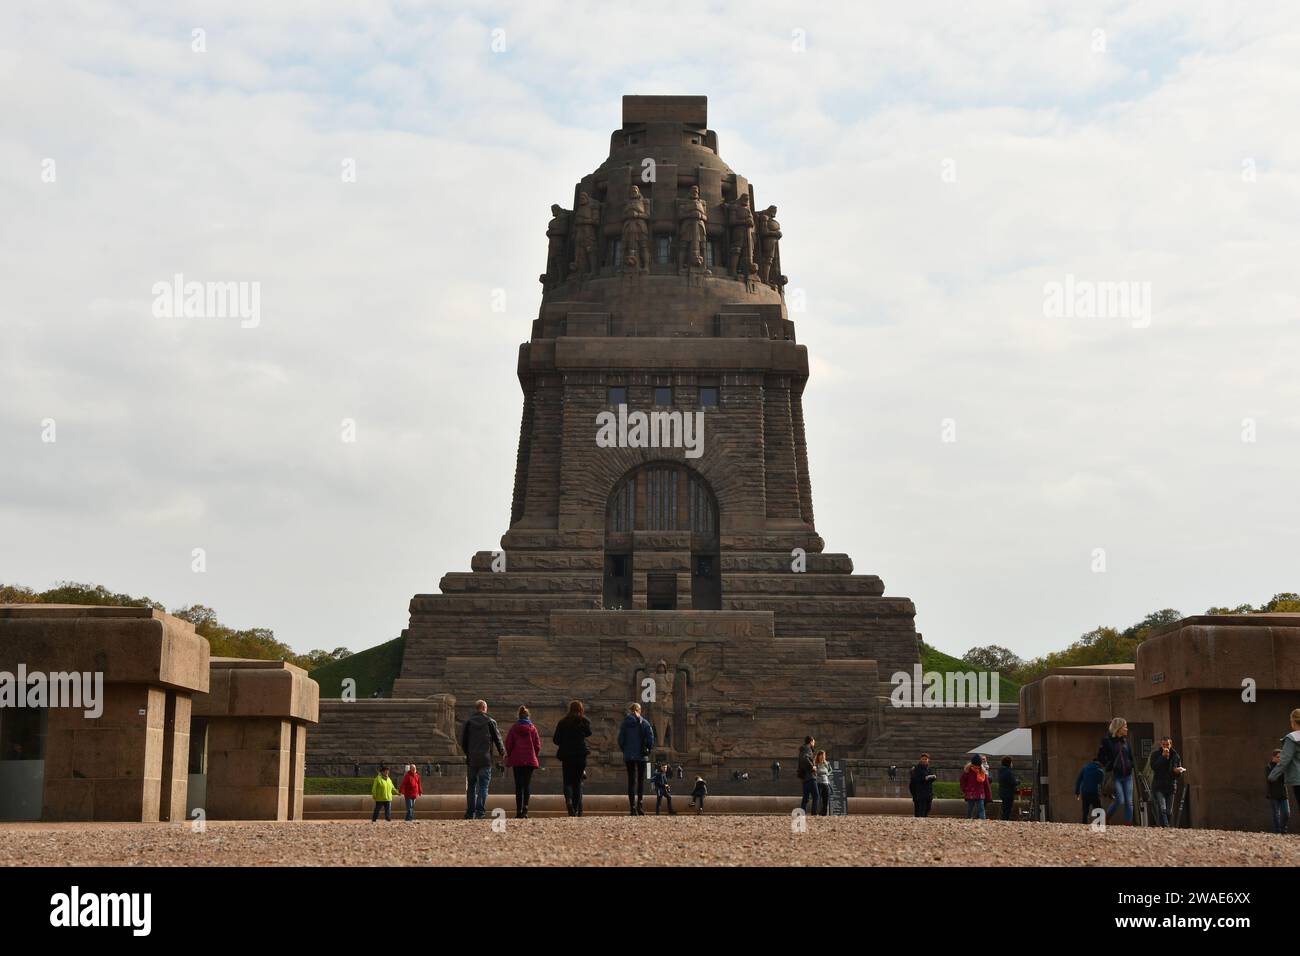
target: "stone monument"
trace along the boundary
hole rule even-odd
[[[450,699],[458,724],[478,697],[487,698],[504,727],[519,704],[528,705],[546,740],[572,697],[584,700],[595,726],[593,767],[621,765],[613,739],[627,703],[639,700],[658,731],[657,757],[692,767],[765,767],[789,760],[809,732],[837,759],[861,760],[885,722],[889,675],[919,661],[912,602],[886,595],[879,577],[855,573],[848,555],[827,552],[815,526],[802,403],[809,361],[784,302],[774,206],[755,217],[754,186],[721,159],[702,96],[628,96],[606,160],[574,185],[572,219],[553,206],[542,304],[517,362],[523,401],[510,523],[499,550],[477,553],[468,572],[448,573],[440,592],[412,598],[403,664],[393,697]],[[601,413],[613,419],[645,413],[652,435],[633,426],[613,446],[596,441]],[[974,741],[987,729],[978,720],[965,726]]]

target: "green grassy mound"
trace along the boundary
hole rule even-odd
[[[400,672],[404,650],[404,638],[399,638],[354,654],[340,660],[319,665],[311,671],[311,676],[320,686],[321,698],[341,698],[343,679],[350,678],[356,681],[356,695],[358,699],[369,698],[377,689],[383,697],[391,697],[393,684]]]
[[[922,642],[921,661],[924,672],[935,671],[941,673],[971,671],[971,666],[960,659],[946,654]],[[1015,704],[1019,702],[1019,693],[1020,685],[1004,675],[999,675],[999,703],[1008,704]]]

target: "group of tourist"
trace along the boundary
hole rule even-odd
[[[986,755],[974,754],[964,766],[959,779],[959,788],[966,803],[966,819],[988,819],[988,804],[993,800],[990,769]],[[914,817],[928,817],[934,797],[933,791],[937,776],[930,764],[931,760],[929,753],[922,753],[917,763],[911,768],[908,787],[914,806]],[[1015,800],[1021,783],[1014,771],[1013,757],[1004,756],[998,774],[998,796],[1001,802],[1001,820],[1013,820]]]
[[[1135,763],[1129,737],[1129,729],[1124,717],[1114,717],[1095,759],[1082,769],[1076,781],[1075,792],[1082,806],[1082,821],[1087,824],[1108,795],[1114,795],[1104,814],[1106,821],[1119,810],[1123,810],[1125,822],[1132,822],[1134,814],[1134,797]],[[1300,806],[1300,708],[1290,713],[1290,732],[1281,739],[1281,747],[1273,749],[1264,769],[1265,795],[1270,805],[1273,833],[1287,833],[1290,810],[1286,787],[1290,786],[1295,799]],[[1161,827],[1177,826],[1180,808],[1174,806],[1175,783],[1187,772],[1170,736],[1163,736],[1149,758],[1150,787],[1157,825]]]
[[[477,700],[474,711],[462,726],[459,743],[466,759],[466,819],[484,819],[495,755],[502,759],[514,778],[516,818],[527,819],[533,773],[541,764],[542,738],[525,705],[518,708],[516,720],[503,737],[484,700]],[[672,804],[673,769],[667,764],[655,766],[653,776],[647,771],[656,741],[653,726],[642,716],[640,704],[631,703],[619,728],[617,742],[626,768],[629,811],[634,816],[644,815],[644,787],[648,776],[656,794],[655,814],[665,807],[671,816],[677,813]],[[557,722],[552,738],[562,770],[562,786],[568,815],[583,816],[583,783],[586,778],[592,728],[581,700],[572,700],[564,717]],[[415,801],[422,792],[417,765],[410,764],[400,785],[394,785],[387,766],[381,767],[372,784],[373,823],[382,811],[386,820],[391,820],[391,802],[397,792],[406,798],[406,820],[413,820]],[[702,814],[708,789],[703,777],[696,777],[690,806]],[[684,769],[678,766],[675,772],[680,779]]]
[[[825,750],[816,750],[816,739],[811,735],[806,737],[797,757],[796,776],[802,783],[802,796],[800,807],[806,815],[829,815],[831,788],[831,767]]]
[[[1126,821],[1132,821],[1133,807],[1134,761],[1125,718],[1116,717],[1110,723],[1095,758],[1082,768],[1076,780],[1075,793],[1082,806],[1083,822],[1088,823],[1093,810],[1101,806],[1104,796],[1112,796],[1112,802],[1105,812],[1107,820],[1118,811],[1124,811]],[[1172,807],[1174,782],[1185,770],[1170,738],[1165,737],[1151,757],[1152,785],[1160,826],[1168,826]],[[964,766],[959,779],[959,789],[966,802],[966,819],[989,819],[988,805],[993,799],[991,770],[986,756],[975,753]],[[911,770],[909,788],[917,818],[929,816],[937,776],[931,767],[929,754],[923,753]],[[1003,756],[997,777],[998,796],[1002,820],[1014,820],[1015,802],[1020,786],[1012,756]]]
[[[1083,766],[1076,777],[1074,793],[1081,806],[1081,821],[1088,824],[1108,800],[1101,818],[1108,822],[1120,812],[1126,824],[1134,821],[1136,765],[1125,717],[1111,719],[1094,759]],[[1280,747],[1274,749],[1264,768],[1265,788],[1271,811],[1273,833],[1286,833],[1290,814],[1287,786],[1300,807],[1300,708],[1290,713],[1290,732],[1282,738]],[[1157,827],[1177,826],[1180,807],[1175,807],[1175,786],[1187,771],[1170,735],[1161,737],[1147,761],[1151,802]],[[958,786],[966,803],[966,818],[988,819],[987,804],[993,799],[988,759],[976,753],[963,768]],[[930,754],[923,753],[911,770],[909,788],[917,818],[929,816],[937,774],[930,765]],[[997,780],[1003,820],[1013,819],[1014,803],[1020,784],[1014,772],[1012,757],[1003,757]]]
[[[517,818],[527,818],[533,772],[540,766],[542,740],[526,706],[518,707],[517,718],[503,738],[486,702],[480,699],[460,730],[460,746],[466,758],[466,819],[484,818],[495,753],[513,773]],[[1086,824],[1109,797],[1103,817],[1108,821],[1119,812],[1129,824],[1134,818],[1135,762],[1126,719],[1117,716],[1110,721],[1095,758],[1079,770],[1074,789]],[[655,745],[654,727],[642,716],[640,704],[630,703],[619,727],[616,741],[626,769],[629,814],[643,816],[645,783],[648,778],[655,793],[655,814],[674,814],[672,780],[683,776],[683,768],[660,764],[649,767]],[[551,736],[561,768],[565,807],[570,816],[583,816],[583,783],[586,778],[592,728],[581,700],[573,700]],[[1286,832],[1290,816],[1287,786],[1300,806],[1300,708],[1290,714],[1291,729],[1265,765],[1265,784],[1275,833]],[[1176,782],[1187,772],[1170,736],[1163,736],[1149,758],[1150,788],[1158,827],[1178,825],[1174,797]],[[817,750],[815,737],[808,735],[798,752],[796,774],[802,785],[801,811],[813,815],[829,815],[831,793],[830,764],[825,750]],[[418,766],[409,763],[399,784],[394,782],[387,766],[381,767],[372,784],[373,823],[381,813],[390,821],[393,796],[400,793],[405,799],[407,821],[414,819],[415,800],[423,793]],[[989,819],[988,805],[994,799],[988,757],[974,753],[962,769],[958,785],[966,804],[966,819]],[[908,786],[916,818],[929,816],[937,778],[927,752],[911,769]],[[1002,820],[1012,820],[1019,783],[1011,756],[1003,757],[996,777]],[[701,814],[709,791],[703,777],[696,776],[690,806]],[[779,764],[773,764],[773,778],[779,775]]]

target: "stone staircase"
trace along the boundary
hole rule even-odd
[[[862,773],[858,780],[859,788],[883,792],[889,791],[887,770],[891,764],[898,767],[899,780],[906,795],[906,774],[922,752],[928,752],[940,781],[956,781],[974,748],[1019,726],[1019,704],[1001,704],[996,717],[984,718],[977,707],[895,708],[885,703],[884,733],[869,743]],[[1017,759],[1018,771],[1023,778],[1029,757]],[[1001,758],[990,757],[990,765],[995,767]]]
[[[430,699],[364,699],[350,702],[334,699],[320,700],[320,722],[309,729],[306,752],[306,775],[311,776],[353,776],[359,763],[361,776],[373,776],[379,764],[387,763],[391,766],[413,760],[421,764],[463,760],[453,739],[454,699],[440,695]]]

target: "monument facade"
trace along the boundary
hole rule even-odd
[[[787,762],[808,732],[836,758],[862,757],[883,722],[889,675],[919,660],[912,601],[885,594],[880,577],[855,573],[848,555],[826,552],[815,522],[802,409],[809,364],[785,299],[781,252],[786,239],[774,206],[760,206],[754,185],[723,162],[702,96],[627,96],[604,163],[575,183],[570,204],[551,206],[540,308],[516,366],[523,399],[510,521],[499,550],[474,555],[470,571],[448,573],[439,593],[414,596],[396,698],[445,696],[463,721],[476,698],[487,698],[503,720],[524,703],[547,730],[575,696],[585,701],[596,725],[595,750],[614,758],[616,725],[629,701],[640,700],[658,732],[660,758],[693,766]],[[618,421],[619,441],[598,441],[601,422]]]

